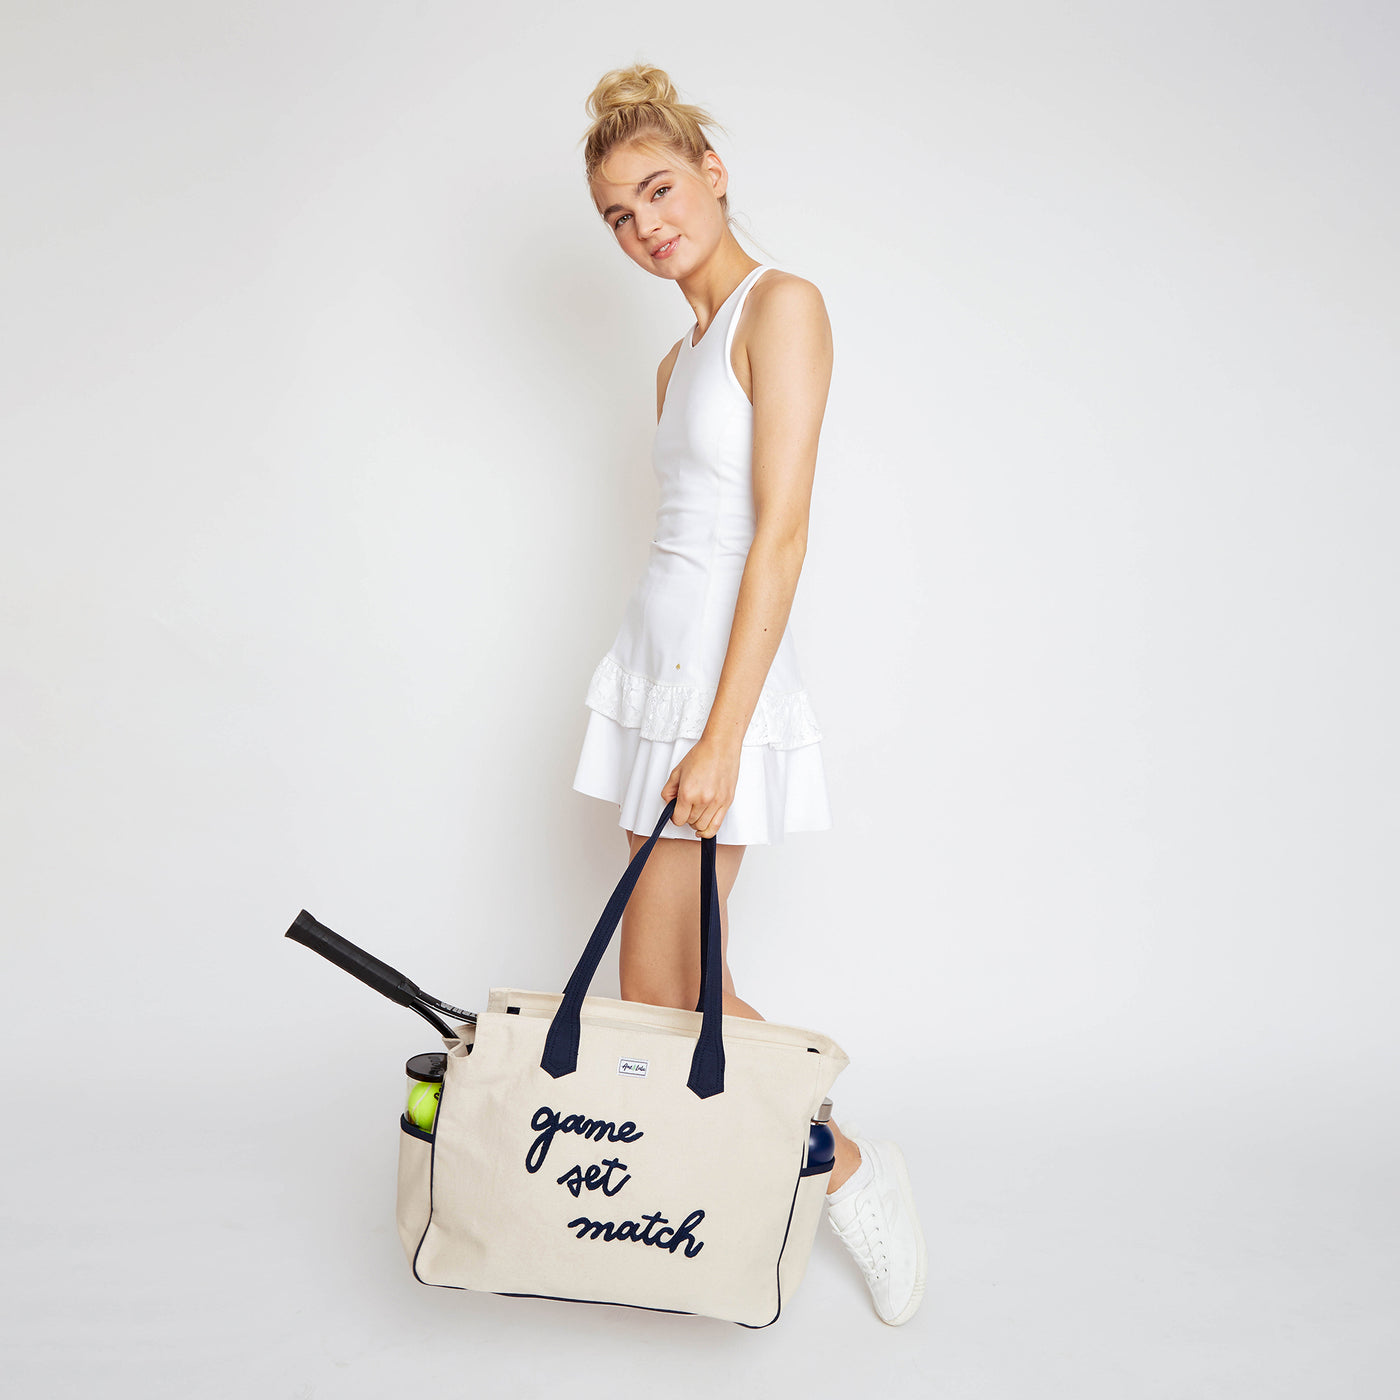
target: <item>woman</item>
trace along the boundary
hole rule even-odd
[[[714,124],[702,109],[682,103],[664,71],[640,64],[606,74],[587,101],[593,123],[585,138],[585,170],[596,208],[622,252],[650,274],[676,282],[696,319],[659,364],[654,461],[662,494],[648,566],[629,599],[622,627],[591,679],[586,700],[590,712],[573,788],[617,804],[633,857],[673,797],[677,805],[657,844],[622,915],[620,958],[621,997],[657,1005],[694,1008],[700,981],[697,905],[700,837],[716,837],[725,1014],[764,1019],[736,994],[727,962],[727,901],[747,844],[776,844],[786,832],[830,829],[818,725],[786,626],[805,554],[816,455],[832,365],[832,338],[821,294],[811,282],[748,256],[729,228],[726,168],[703,131]],[[837,1151],[827,1193],[828,1218],[865,1273],[878,1316],[894,1326],[913,1316],[924,1291],[925,1251],[902,1154],[894,1143],[847,1136],[832,1122]]]

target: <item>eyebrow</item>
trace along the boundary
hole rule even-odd
[[[640,196],[650,182],[661,176],[670,174],[670,170],[660,170],[650,174],[637,183],[635,187],[635,195]],[[602,211],[601,217],[606,218],[614,212],[624,210],[624,205],[615,203]]]

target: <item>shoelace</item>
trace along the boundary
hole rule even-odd
[[[888,1272],[889,1259],[880,1222],[880,1214],[872,1197],[863,1195],[859,1200],[857,1212],[852,1221],[843,1229],[837,1227],[837,1232],[856,1256],[863,1271],[868,1277],[881,1278]]]

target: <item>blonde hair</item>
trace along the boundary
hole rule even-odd
[[[616,147],[632,142],[660,146],[676,154],[698,174],[705,152],[713,149],[704,128],[725,129],[705,111],[694,105],[680,102],[678,93],[667,73],[659,67],[638,63],[605,73],[587,99],[586,108],[593,121],[583,139],[585,174],[590,183],[595,176],[606,177],[603,167],[608,156]],[[727,193],[718,199],[727,222],[729,218]]]

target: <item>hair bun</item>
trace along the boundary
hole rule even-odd
[[[587,111],[592,118],[600,120],[615,112],[639,106],[674,107],[680,102],[678,92],[665,70],[652,65],[637,63],[627,67],[609,71],[599,81],[587,100]]]

